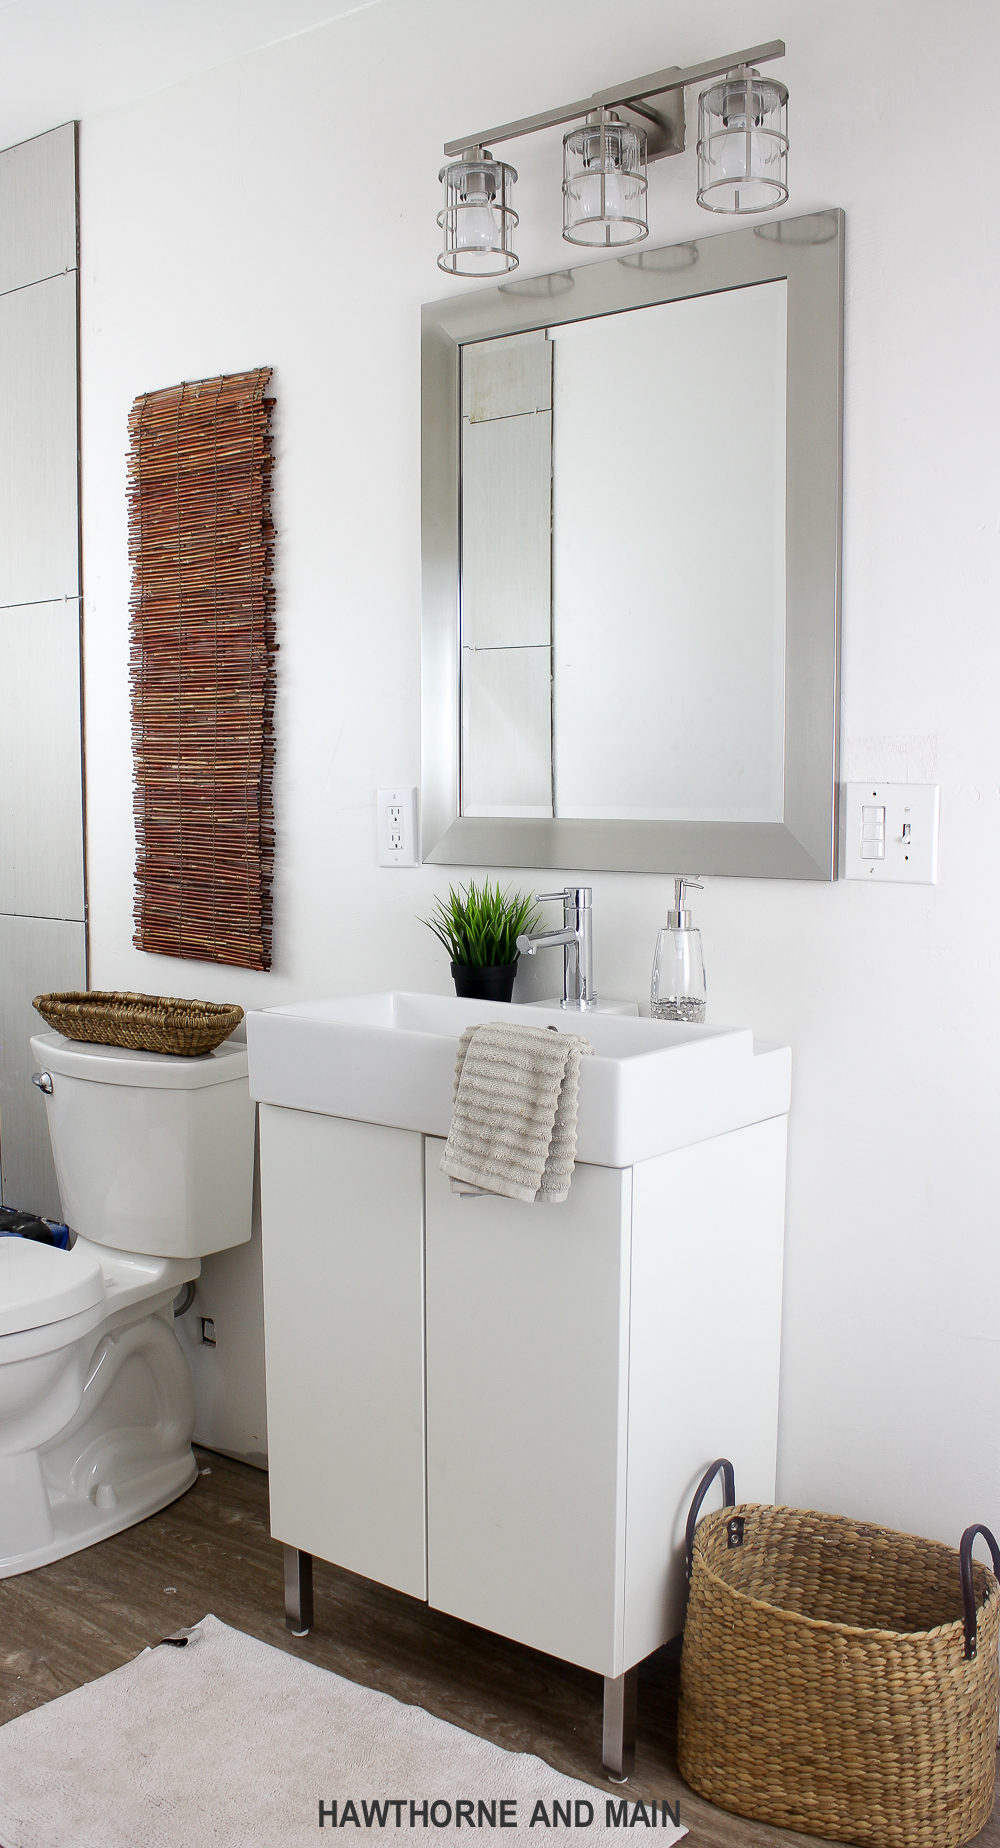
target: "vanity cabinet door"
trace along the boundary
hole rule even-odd
[[[775,1498],[784,1227],[786,1117],[779,1116],[635,1165],[633,1179],[625,1652],[628,1665],[646,1656],[683,1628],[685,1611],[684,1532],[692,1496],[706,1466],[715,1456],[729,1456],[735,1467],[737,1501],[771,1503]],[[721,1505],[719,1486],[706,1502],[706,1512]]]
[[[631,1172],[577,1165],[567,1202],[556,1207],[453,1194],[439,1167],[444,1142],[428,1138],[426,1151],[427,1241],[428,1598],[433,1607],[606,1675],[622,1673]]]
[[[267,1406],[272,1534],[279,1540],[417,1597],[425,1599],[423,1268],[423,1140],[420,1134],[261,1104],[260,1136]]]

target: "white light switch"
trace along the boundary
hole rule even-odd
[[[378,861],[380,866],[403,867],[415,867],[418,863],[417,828],[417,788],[397,788],[377,791]]]
[[[845,857],[844,876],[848,878],[931,884],[936,882],[939,805],[939,789],[937,785],[885,784],[872,782],[846,784]]]

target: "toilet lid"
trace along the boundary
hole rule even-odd
[[[106,1293],[100,1260],[85,1246],[78,1245],[69,1252],[14,1236],[0,1239],[0,1335],[37,1328],[73,1316],[102,1302]]]

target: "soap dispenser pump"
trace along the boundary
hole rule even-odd
[[[653,1018],[689,1022],[704,1022],[706,1009],[706,983],[700,931],[692,927],[690,910],[684,905],[687,890],[703,890],[701,884],[686,878],[675,878],[675,907],[667,912],[666,925],[659,934],[653,966],[651,988],[651,1013]]]

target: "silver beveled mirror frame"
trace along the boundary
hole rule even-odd
[[[565,272],[449,297],[424,307],[422,343],[422,857],[425,862],[452,865],[707,874],[830,881],[836,877],[842,496],[844,214],[837,209],[735,230],[630,258],[587,262]],[[786,597],[784,815],[782,823],[467,817],[460,814],[461,531],[460,426],[462,346],[468,343],[779,279],[787,281],[786,463]]]

